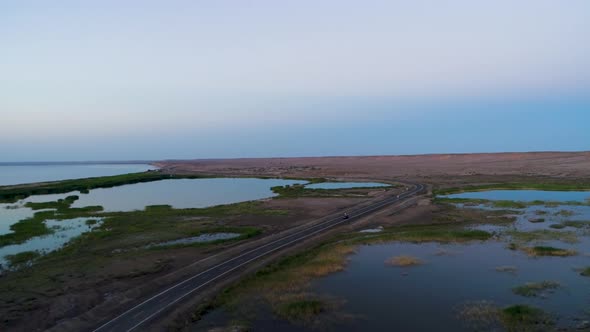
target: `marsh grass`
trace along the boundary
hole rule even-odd
[[[306,322],[311,321],[318,315],[326,310],[326,305],[323,301],[316,299],[308,299],[304,298],[300,299],[296,298],[292,300],[287,300],[277,305],[275,312],[281,317],[288,320],[297,322],[301,321]]]
[[[581,276],[590,277],[590,267],[585,267],[587,268],[583,268],[580,272],[580,274]]]
[[[407,267],[420,265],[424,264],[424,261],[416,257],[407,255],[400,255],[402,256],[397,256],[390,258],[385,261],[385,264],[390,266]]]
[[[329,307],[327,303],[318,299],[316,295],[307,293],[311,280],[336,272],[343,270],[347,262],[347,257],[355,251],[355,246],[333,243],[329,243],[293,256],[288,257],[276,263],[270,265],[257,272],[256,274],[246,278],[224,291],[216,300],[216,305],[223,305],[234,311],[244,310],[242,303],[249,302],[256,298],[260,299],[271,307],[274,313],[288,320],[297,320],[305,324],[309,323]]]
[[[586,183],[551,183],[527,182],[525,183],[501,183],[481,185],[474,185],[455,188],[438,189],[433,192],[437,195],[446,195],[467,192],[473,192],[495,190],[531,190],[554,191],[581,191],[590,190],[590,182]]]
[[[523,285],[515,287],[512,290],[514,294],[526,297],[536,297],[548,291],[554,290],[562,286],[558,282],[552,281],[544,281],[540,282],[535,282],[527,283]]]
[[[469,302],[460,307],[458,311],[458,318],[465,322],[470,329],[476,331],[492,331],[503,330],[511,332],[534,331],[545,331],[550,330],[554,323],[550,315],[537,308],[525,305],[514,305],[501,308],[492,302],[484,301],[479,301],[475,302]]]
[[[293,184],[295,185],[277,186],[270,189],[280,197],[277,198],[289,198],[312,197],[328,198],[331,197],[368,197],[370,191],[381,189],[385,189],[387,190],[398,187],[394,185],[390,185],[381,187],[361,187],[337,189],[310,189],[306,187],[306,184]],[[319,182],[311,182],[314,183],[321,183]]]
[[[36,251],[24,251],[26,252],[21,252],[17,254],[4,256],[9,263],[11,267],[14,267],[29,263],[40,256],[40,253]]]
[[[511,238],[514,242],[521,243],[526,243],[536,241],[548,241],[555,240],[564,242],[569,243],[575,243],[579,242],[578,236],[575,232],[567,231],[557,231],[542,229],[543,230],[525,231],[515,231],[517,230],[506,231],[505,234]]]
[[[526,305],[513,305],[503,308],[500,312],[500,318],[505,328],[509,331],[540,331],[550,326],[554,325],[554,323],[550,316],[542,310],[537,308]]]
[[[533,247],[526,247],[522,249],[530,256],[553,256],[560,257],[573,256],[577,255],[577,251],[558,248],[547,246],[537,246]]]
[[[489,232],[481,230],[465,229],[453,225],[445,224],[443,225],[411,226],[394,227],[386,228],[383,232],[370,234],[365,233],[361,236],[357,235],[351,236],[348,240],[353,244],[367,244],[382,243],[396,241],[418,243],[428,242],[451,243],[463,243],[473,241],[484,241],[490,239],[493,235]]]

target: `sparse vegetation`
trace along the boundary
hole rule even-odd
[[[512,305],[501,310],[501,320],[508,331],[531,331],[538,330],[541,328],[545,328],[554,324],[550,316],[540,309],[525,305]]]
[[[573,256],[577,254],[577,252],[573,250],[569,250],[547,246],[537,246],[533,247],[526,247],[522,249],[531,256],[555,256],[560,257]]]
[[[7,255],[6,258],[8,261],[11,267],[15,267],[21,265],[26,264],[35,259],[39,257],[41,255],[36,251],[24,251],[26,252],[21,252],[17,254],[11,255]]]
[[[579,241],[578,236],[575,232],[565,231],[556,231],[544,229],[539,230],[529,231],[506,231],[505,234],[511,238],[515,242],[520,243],[524,243],[536,241],[549,241],[553,240],[562,241],[568,243],[576,243]]]
[[[531,182],[529,183],[501,183],[481,185],[474,185],[452,188],[440,189],[433,191],[437,195],[446,195],[465,192],[471,192],[495,190],[531,190],[554,191],[581,191],[590,190],[590,183],[584,183],[580,182],[572,183],[547,183]]]
[[[521,296],[530,297],[534,297],[538,296],[544,292],[556,289],[560,287],[560,283],[553,281],[544,281],[538,282],[527,283],[524,285],[519,286],[512,289],[514,293]]]
[[[396,256],[386,260],[385,263],[386,265],[402,267],[407,267],[421,265],[425,263],[420,259],[419,258],[407,255],[402,255],[400,256]]]
[[[590,267],[585,267],[587,268],[583,268],[580,272],[580,275],[587,277],[590,277]]]
[[[293,321],[302,321],[306,322],[311,320],[325,310],[325,305],[322,301],[315,299],[302,299],[300,300],[296,299],[296,300],[285,302],[278,305],[276,309],[276,313],[281,317],[288,320]]]

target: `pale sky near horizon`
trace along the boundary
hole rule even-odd
[[[562,150],[590,150],[590,2],[586,0],[541,0],[353,1],[349,0],[301,1],[114,1],[3,1],[0,5],[0,161],[104,160],[394,154]]]

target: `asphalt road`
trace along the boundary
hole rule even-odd
[[[421,184],[408,184],[411,188],[398,196],[391,197],[362,208],[350,211],[348,219],[344,219],[340,216],[314,225],[288,235],[284,236],[227,260],[193,276],[168,288],[110,320],[101,323],[93,332],[120,331],[138,331],[151,320],[187,297],[251,262],[266,256],[344,223],[348,223],[388,206],[420,193],[425,187]]]

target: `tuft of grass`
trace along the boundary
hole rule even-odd
[[[515,266],[499,266],[494,269],[498,272],[503,272],[515,274],[518,270],[519,269]]]
[[[513,241],[523,243],[531,242],[536,241],[553,241],[551,240],[562,241],[568,243],[577,243],[579,240],[577,235],[575,232],[563,231],[556,231],[543,229],[541,230],[537,230],[525,232],[523,231],[506,231],[505,234],[511,237]]]
[[[322,301],[315,299],[298,299],[279,304],[275,310],[276,313],[281,317],[290,321],[300,321],[307,322],[312,320],[316,316],[325,311],[325,305]]]
[[[413,266],[421,265],[425,262],[420,259],[419,258],[407,255],[400,255],[402,256],[397,256],[390,258],[385,261],[385,264],[392,266],[406,267]]]
[[[573,250],[569,250],[547,246],[537,246],[533,247],[527,247],[522,249],[531,256],[555,256],[560,257],[573,256],[577,254],[577,252]]]
[[[538,282],[527,283],[523,285],[516,287],[512,289],[513,293],[521,296],[530,297],[535,297],[539,296],[543,292],[556,289],[562,286],[558,282],[552,281],[544,281]]]
[[[21,252],[17,254],[11,255],[7,255],[6,258],[8,261],[11,267],[15,267],[21,265],[26,264],[40,256],[40,253],[36,251],[24,251],[26,252]]]
[[[492,207],[497,208],[518,209],[523,209],[527,207],[527,204],[523,202],[517,201],[503,200],[500,200],[496,201],[492,201],[491,203]]]
[[[561,210],[555,213],[555,215],[563,216],[568,217],[566,216],[571,216],[575,214],[573,211],[569,210],[561,209]]]
[[[581,276],[590,277],[590,267],[587,267],[583,269],[580,272],[580,274]]]
[[[548,227],[555,229],[562,229],[566,227],[566,224],[565,226],[562,222],[561,224],[552,224]]]
[[[550,316],[540,309],[525,305],[513,305],[503,308],[500,312],[501,320],[503,324],[508,331],[532,331],[537,330],[542,327],[547,327],[554,324]]]
[[[565,221],[561,223],[564,227],[583,228],[589,228],[590,226],[590,221]]]

